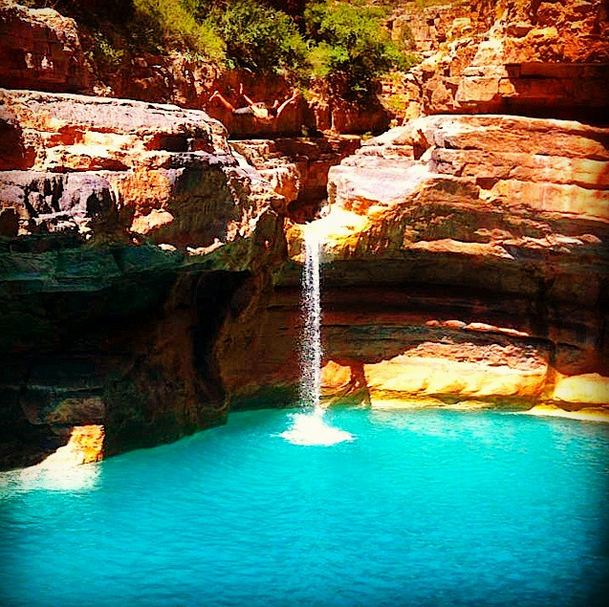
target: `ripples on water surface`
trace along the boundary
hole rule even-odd
[[[278,436],[289,427],[291,416],[287,411],[261,411],[232,414],[229,424],[160,448],[134,452],[77,471],[76,475],[53,477],[51,472],[2,474],[0,492],[0,604],[4,606],[119,607],[208,605],[249,607],[296,606],[471,606],[576,607],[602,603],[609,557],[604,530],[607,522],[607,452],[609,432],[607,425],[491,413],[459,413],[447,411],[380,412],[357,409],[330,411],[330,424],[351,433],[356,439],[329,446],[297,446]]]

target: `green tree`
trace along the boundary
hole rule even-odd
[[[225,7],[212,9],[206,18],[211,22],[225,42],[228,59],[236,66],[256,70],[265,70],[304,76],[306,72],[308,48],[293,19],[282,11],[248,0],[234,0]]]
[[[383,8],[367,5],[361,2],[354,3],[331,0],[309,3],[304,14],[306,34],[315,43],[311,47],[311,61],[316,75],[327,78],[337,93],[354,99],[365,100],[374,91],[374,83],[379,76],[393,68],[407,67],[405,58],[391,41],[382,23],[388,12]]]
[[[225,43],[214,28],[212,23],[207,20],[201,21],[197,20],[188,2],[183,2],[179,0],[133,0],[137,18],[141,21],[147,20],[159,30],[166,43],[173,46],[183,46],[210,59],[218,61],[225,57]]]

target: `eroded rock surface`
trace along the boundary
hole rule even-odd
[[[414,2],[404,2],[395,7],[387,22],[387,26],[391,34],[392,40],[401,47],[411,51],[416,51],[424,55],[435,53],[441,44],[446,42],[455,35],[456,30],[462,34],[473,34],[472,11],[471,6],[459,3],[421,7],[421,5]]]
[[[604,0],[489,2],[479,0],[472,3],[468,16],[457,15],[444,40],[435,38],[436,50],[407,76],[400,90],[407,94],[401,114],[409,118],[422,114],[451,113],[497,113],[573,119],[606,124],[609,106],[609,11]]]
[[[330,213],[307,228],[318,233],[324,243],[323,292],[325,358],[345,369],[327,384],[331,394],[363,391],[373,403],[426,397],[442,402],[473,401],[519,405],[550,401],[568,408],[609,403],[609,381],[606,296],[609,278],[609,130],[573,122],[505,116],[435,116],[415,120],[365,144],[358,152],[330,171]],[[257,360],[257,378],[269,377],[269,384],[294,385],[295,376],[288,352],[296,347],[299,318],[296,267],[284,269],[268,313],[262,341],[268,358]],[[291,256],[300,260],[302,227],[294,226],[289,234]]]
[[[231,141],[231,146],[247,164],[248,170],[255,169],[257,175],[268,182],[276,193],[283,197],[285,206],[277,210],[301,223],[314,219],[319,211],[320,205],[327,197],[328,174],[330,169],[355,151],[361,145],[361,138],[352,135],[311,138],[277,138],[273,140],[259,139]]]
[[[0,120],[11,137],[2,141],[0,181],[0,399],[2,410],[0,459],[3,467],[32,463],[69,438],[71,426],[104,425],[104,451],[109,454],[137,446],[157,444],[224,420],[227,408],[226,392],[219,376],[214,340],[222,329],[230,338],[232,325],[242,333],[255,333],[258,325],[241,317],[252,301],[262,301],[270,286],[270,272],[285,252],[282,221],[273,209],[280,197],[264,184],[254,184],[228,148],[225,129],[203,112],[125,100],[4,90],[0,92]]]
[[[51,8],[31,9],[7,0],[1,0],[0,5],[0,87],[31,89],[59,92],[91,92],[94,80],[93,70],[82,49],[76,23],[71,19],[63,16]]]
[[[321,197],[330,164],[355,150],[354,141],[326,139],[311,145],[302,129],[359,132],[386,128],[390,115],[379,106],[367,112],[331,98],[323,87],[312,95],[310,108],[301,100],[280,124],[256,124],[213,106],[233,137],[266,137],[227,144],[227,130],[206,113],[152,102],[173,101],[189,107],[205,107],[216,88],[235,99],[241,83],[253,99],[270,102],[291,94],[287,82],[231,72],[221,75],[204,73],[185,57],[133,57],[115,74],[97,74],[94,84],[73,23],[51,10],[29,10],[4,1],[0,9],[0,85],[129,96],[143,101],[0,89],[0,466],[32,464],[60,445],[82,436],[86,461],[133,447],[157,444],[224,420],[229,406],[290,404],[296,394],[302,226],[287,231],[292,261],[285,263],[284,216],[309,220],[308,199]],[[327,398],[356,400],[387,407],[413,402],[470,407],[492,404],[578,410],[590,404],[605,412],[609,401],[608,313],[609,131],[577,122],[502,115],[462,116],[481,112],[575,118],[600,125],[607,117],[607,6],[603,1],[479,2],[467,7],[429,9],[422,20],[394,20],[394,33],[409,23],[426,58],[400,85],[405,117],[448,113],[412,121],[373,140],[330,172],[329,215],[308,228],[323,235],[324,388]]]

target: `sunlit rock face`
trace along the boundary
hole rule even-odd
[[[361,145],[361,138],[355,135],[344,135],[313,138],[289,138],[237,140],[231,141],[231,147],[238,155],[242,164],[252,175],[254,180],[259,179],[267,181],[273,190],[282,197],[283,207],[275,207],[277,211],[300,222],[311,220],[317,216],[320,205],[327,197],[328,174],[330,169],[355,151]]]
[[[98,425],[105,427],[104,452],[110,454],[137,446],[158,444],[223,420],[226,412],[225,390],[219,378],[214,341],[221,330],[229,337],[221,352],[235,355],[230,326],[238,326],[240,335],[257,332],[257,324],[242,317],[252,301],[263,300],[270,283],[270,270],[285,254],[282,222],[273,209],[281,198],[264,183],[254,183],[230,153],[224,128],[204,112],[124,100],[20,91],[0,90],[0,125],[9,136],[1,140],[0,203],[0,420],[0,463],[5,467],[34,463],[69,438],[72,426]]]
[[[20,233],[73,228],[86,232],[88,222],[103,221],[108,229],[113,216],[120,217],[121,227],[158,242],[168,239],[174,244],[206,246],[247,233],[250,229],[249,222],[257,217],[266,201],[250,193],[250,182],[239,169],[228,147],[224,127],[201,111],[181,110],[174,106],[147,104],[125,100],[19,91],[0,91],[0,122],[14,141],[3,142],[3,181],[2,199],[4,206],[12,205],[20,220]]]
[[[450,113],[412,121],[371,141],[353,155],[359,141],[305,140],[302,127],[358,133],[386,127],[389,116],[380,106],[367,113],[315,90],[308,109],[302,99],[275,124],[257,124],[209,104],[234,138],[269,136],[278,140],[227,144],[227,129],[206,113],[151,102],[172,100],[189,107],[204,107],[215,89],[234,94],[242,83],[253,99],[270,102],[287,98],[292,91],[285,80],[242,73],[208,74],[184,57],[136,57],[115,74],[99,74],[104,83],[94,82],[73,22],[48,9],[37,11],[2,2],[0,22],[0,85],[51,92],[0,89],[0,467],[34,464],[62,444],[70,455],[81,436],[87,461],[133,447],[157,444],[224,420],[229,406],[290,405],[297,398],[301,233],[299,225],[288,228],[289,263],[282,217],[309,221],[308,198],[321,198],[330,164],[349,154],[330,174],[328,215],[314,226],[323,234],[324,392],[326,399],[388,407],[413,402],[470,406],[494,404],[603,408],[609,402],[607,313],[608,131],[576,122],[474,113],[513,114],[607,122],[607,10],[602,0],[558,2],[472,2],[472,8],[460,6],[451,24],[448,10],[432,8],[434,30],[416,32],[429,56],[405,80],[407,115]],[[93,92],[148,101],[56,94],[52,92]]]
[[[506,116],[434,116],[413,121],[370,141],[330,172],[330,205],[328,215],[313,225],[325,241],[322,280],[325,360],[345,368],[344,374],[330,373],[328,394],[365,389],[372,404],[398,398],[435,398],[443,402],[466,401],[513,403],[558,402],[570,409],[589,404],[609,404],[607,320],[609,209],[609,130],[573,122]],[[285,267],[270,307],[261,345],[269,358],[258,361],[258,375],[288,386],[294,375],[288,353],[297,338],[297,267]],[[291,257],[301,257],[301,229],[295,225],[288,234]],[[285,346],[282,336],[295,341]]]
[[[566,0],[562,2],[545,1],[489,2],[480,0],[471,3],[470,12],[465,17],[462,8],[456,10],[453,25],[444,32],[445,41],[432,40],[434,53],[413,70],[405,82],[407,93],[405,115],[448,113],[500,113],[582,120],[586,122],[605,123],[609,106],[609,48],[607,41],[609,34],[609,12],[604,0]]]
[[[393,41],[402,45],[406,44],[408,49],[423,54],[429,54],[437,51],[438,47],[452,37],[457,27],[461,33],[473,33],[471,14],[472,10],[470,2],[466,5],[461,3],[425,6],[415,2],[403,2],[396,5],[389,18],[387,25]]]

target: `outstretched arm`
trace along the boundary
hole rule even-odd
[[[239,88],[239,93],[243,98],[249,107],[252,107],[257,104],[249,97],[245,94],[244,89],[243,83],[240,83]]]
[[[244,93],[242,93],[242,95],[247,104],[251,107],[255,105],[256,102],[255,102],[249,97]]]
[[[210,101],[211,101],[216,98],[217,98],[220,103],[227,109],[230,111],[234,111],[235,107],[223,96],[216,90],[212,95],[209,100]]]
[[[276,116],[279,117],[280,115],[290,103],[294,102],[299,96],[299,92],[297,90],[292,96],[281,104],[277,109],[277,111]]]

